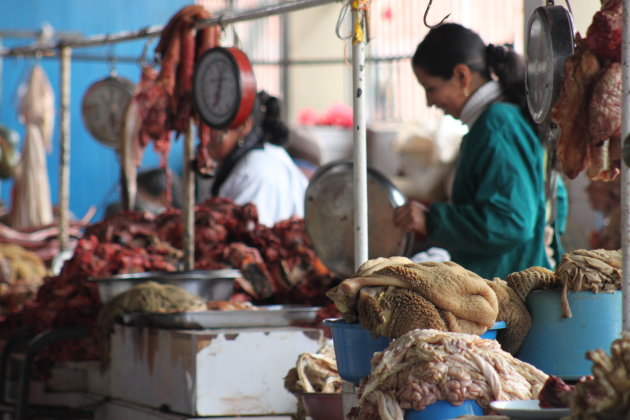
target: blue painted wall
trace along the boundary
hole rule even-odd
[[[173,14],[193,1],[175,0],[0,0],[0,30],[38,30],[46,21],[58,32],[77,32],[85,36],[139,29],[154,25],[164,25]],[[106,204],[118,200],[119,165],[116,152],[98,143],[83,126],[80,110],[82,96],[89,85],[109,74],[110,64],[106,61],[73,60],[71,70],[71,142],[70,165],[70,209],[76,217],[82,217],[91,205],[99,205],[99,212],[93,220],[101,219]],[[24,128],[17,119],[16,104],[16,91],[20,83],[24,81],[36,59],[32,58],[3,58],[2,87],[0,101],[0,123],[16,130],[23,136]],[[144,39],[107,46],[75,49],[76,54],[119,55],[123,57],[140,57],[145,43]],[[57,107],[52,152],[48,157],[48,169],[53,205],[58,205],[59,173],[59,111]],[[59,104],[59,91],[60,64],[58,58],[41,58],[39,62],[47,73],[55,92],[55,100]],[[137,83],[140,71],[137,63],[117,62],[116,68],[117,74]],[[173,142],[170,162],[173,169],[181,172],[182,162],[182,141]],[[149,145],[143,161],[143,167],[157,166],[159,160]],[[3,180],[1,188],[2,200],[7,206],[10,202],[11,180]],[[31,40],[6,38],[1,41],[4,47],[29,44]],[[156,46],[153,42],[151,50]]]

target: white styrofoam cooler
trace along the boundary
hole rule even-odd
[[[296,398],[284,389],[284,378],[289,370],[295,366],[298,355],[305,352],[316,352],[325,340],[321,330],[298,328],[270,328],[199,330],[168,330],[117,325],[111,339],[112,352],[110,369],[111,397],[151,407],[166,408],[173,412],[196,416],[264,415],[294,413],[297,405]]]

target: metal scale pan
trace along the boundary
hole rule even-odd
[[[306,191],[305,206],[305,224],[307,233],[319,258],[334,273],[343,278],[354,274],[354,212],[353,189],[353,162],[346,160],[337,160],[329,163],[319,168],[312,178]],[[386,257],[406,255],[412,243],[412,234],[403,231],[393,224],[393,213],[395,208],[404,205],[407,198],[385,176],[372,168],[368,168],[367,180],[368,198],[368,258]]]

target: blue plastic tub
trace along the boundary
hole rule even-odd
[[[456,418],[463,415],[483,416],[484,412],[477,402],[472,400],[465,400],[461,406],[453,406],[450,402],[441,400],[427,406],[424,410],[405,410],[404,420],[447,420]]]
[[[367,330],[357,323],[348,323],[342,319],[325,319],[324,325],[331,328],[338,371],[341,378],[349,382],[358,383],[360,379],[370,374],[371,370],[371,361],[372,357],[375,352],[380,352],[386,349],[391,341],[389,338],[381,337],[376,338]],[[489,330],[480,337],[485,338],[496,339],[497,329],[505,328],[506,324],[502,321],[497,323]]]
[[[483,334],[479,337],[486,339],[496,339],[497,334],[499,329],[505,329],[507,325],[505,321],[499,321],[494,324],[492,328],[488,330]]]
[[[371,359],[374,353],[382,351],[389,345],[390,339],[385,337],[374,338],[369,331],[365,329],[358,323],[348,323],[342,319],[325,319],[324,325],[331,328],[338,372],[342,379],[346,381],[357,383],[365,376],[369,375],[371,371]]]
[[[568,292],[568,299],[573,316],[569,318],[562,318],[560,291],[552,290],[548,291],[538,290],[528,294],[527,305],[532,317],[532,326],[517,355],[518,358],[533,365],[548,374],[558,376],[564,379],[575,380],[591,373],[592,362],[585,358],[585,352],[599,347],[609,353],[610,346],[614,340],[620,337],[622,328],[622,293],[618,291],[614,293]]]

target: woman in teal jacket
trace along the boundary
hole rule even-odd
[[[462,141],[450,202],[432,203],[428,208],[413,200],[395,211],[395,222],[402,228],[426,237],[429,243],[445,248],[450,252],[452,260],[486,278],[504,278],[507,274],[533,266],[552,267],[553,262],[548,256],[545,247],[545,230],[548,218],[546,207],[543,160],[544,148],[529,118],[525,102],[524,67],[520,57],[513,51],[501,46],[486,45],[476,33],[458,24],[444,24],[432,30],[418,46],[412,61],[414,73],[425,90],[428,105],[437,107],[468,125],[469,131]],[[567,202],[561,202],[558,208],[558,222],[564,223]],[[562,250],[555,248],[555,258],[561,257]]]

